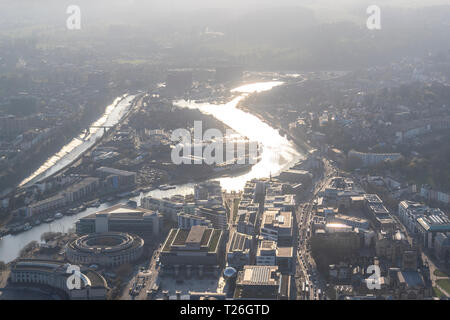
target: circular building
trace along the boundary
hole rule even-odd
[[[225,279],[229,279],[234,278],[237,274],[237,272],[235,268],[231,267],[227,267],[224,271],[223,274]]]
[[[70,262],[78,264],[96,264],[104,266],[116,266],[134,261],[141,257],[143,252],[144,240],[138,236],[125,233],[113,232],[107,232],[103,233],[95,233],[81,236],[67,245],[66,252],[66,257]]]

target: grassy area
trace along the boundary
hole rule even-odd
[[[448,279],[440,279],[442,280],[437,280],[436,283],[443,289],[448,293],[450,293],[450,280]]]
[[[433,287],[434,295],[436,297],[440,298],[444,296],[445,296],[443,292],[438,288],[437,287]]]
[[[186,240],[188,237],[190,232],[189,230],[179,229],[178,230],[176,234],[175,238],[173,242],[173,245],[184,245]]]
[[[208,250],[210,252],[215,252],[220,236],[221,232],[221,230],[214,230],[212,235],[211,237],[210,244]]]
[[[447,277],[449,276],[445,273],[437,269],[434,271],[434,275],[440,277]]]
[[[165,245],[162,251],[166,251],[166,252],[170,250],[170,246],[172,241],[176,235],[177,229],[172,229],[165,243]]]

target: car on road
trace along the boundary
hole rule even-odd
[[[115,273],[111,272],[106,272],[103,274],[107,277],[112,278],[110,279],[115,279],[117,276]]]

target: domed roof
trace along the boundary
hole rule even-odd
[[[224,271],[224,276],[228,278],[230,278],[237,274],[236,268],[235,270],[233,267],[227,267]]]

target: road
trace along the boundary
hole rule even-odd
[[[333,166],[325,157],[323,160],[323,175],[314,184],[306,197],[308,200],[301,204],[296,211],[296,215],[298,226],[297,257],[297,269],[296,271],[297,277],[301,282],[297,284],[298,290],[298,298],[309,300],[313,300],[326,299],[325,291],[326,287],[326,282],[321,277],[314,260],[311,256],[308,242],[311,236],[314,201],[319,193],[327,184],[331,178],[337,174],[337,170]],[[303,284],[304,282],[305,290],[303,292]]]
[[[147,292],[151,290],[158,278],[159,272],[159,266],[157,261],[159,261],[159,257],[161,246],[156,250],[155,250],[152,256],[149,260],[144,263],[140,264],[134,274],[128,282],[119,300],[147,300],[148,296]]]

